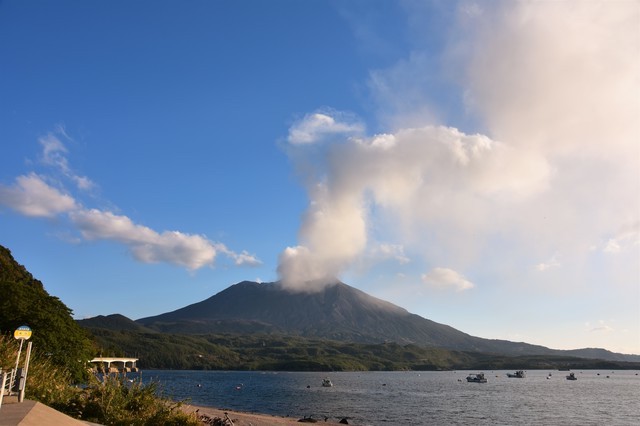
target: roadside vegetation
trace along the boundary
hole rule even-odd
[[[37,280],[21,265],[15,262],[9,250],[0,245],[0,368],[6,373],[15,367],[20,342],[12,336],[14,330],[21,325],[28,325],[32,330],[33,347],[27,376],[25,397],[42,403],[76,418],[104,425],[200,425],[195,416],[185,414],[180,408],[181,404],[162,397],[156,384],[143,384],[111,376],[102,381],[89,372],[89,360],[96,354],[97,348],[91,335],[73,320],[70,309],[56,297],[49,295],[41,282]],[[28,345],[24,343],[19,366],[23,367]]]
[[[74,384],[73,374],[62,366],[53,364],[49,358],[36,354],[31,359],[27,375],[26,398],[38,401],[72,417],[104,425],[132,425],[137,426],[150,425],[176,425],[195,426],[200,424],[195,416],[187,414],[180,409],[182,404],[161,396],[157,384],[153,383],[144,385],[137,381],[131,382],[120,376],[107,376],[101,380],[89,373],[87,382],[80,385]],[[15,367],[19,343],[11,337],[0,335],[0,367],[4,371],[8,371]],[[24,363],[24,352],[21,357],[20,366]]]

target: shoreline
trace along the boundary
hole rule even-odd
[[[183,403],[180,408],[184,412],[189,414],[196,413],[200,421],[204,424],[214,424],[212,419],[224,419],[226,414],[233,421],[234,426],[259,426],[282,425],[292,425],[300,423],[304,423],[303,418],[285,417],[274,415],[227,410],[214,407],[210,407]],[[328,419],[312,417],[310,418],[316,421],[307,421],[311,423],[320,423],[334,425],[340,424],[340,419]]]

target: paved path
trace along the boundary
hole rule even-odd
[[[0,408],[0,426],[41,426],[45,425],[66,426],[86,426],[92,424],[83,421],[77,420],[53,409],[39,402],[29,400],[25,400],[21,403],[18,403],[15,397],[5,397]]]

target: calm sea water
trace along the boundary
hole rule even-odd
[[[320,420],[325,416],[335,421],[347,417],[350,424],[367,425],[453,425],[457,424],[492,425],[640,425],[640,376],[638,371],[585,370],[575,371],[578,381],[566,381],[567,372],[548,370],[528,371],[525,379],[507,378],[506,371],[485,371],[488,383],[467,383],[465,379],[469,371],[432,372],[349,372],[323,373],[277,372],[147,371],[142,372],[144,383],[153,380],[159,382],[165,396],[198,405],[300,418],[308,415]],[[320,386],[323,378],[329,378],[335,386],[328,388]]]

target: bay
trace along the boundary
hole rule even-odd
[[[512,425],[516,424],[539,425],[640,425],[640,376],[637,371],[623,370],[593,370],[575,371],[578,381],[566,380],[567,372],[548,370],[527,371],[527,378],[508,378],[505,371],[485,371],[488,383],[468,383],[465,379],[471,371],[423,372],[331,372],[183,371],[149,370],[142,373],[144,382],[157,381],[164,395],[175,400],[185,400],[191,404],[234,410],[300,418],[307,416],[320,420],[326,417],[334,421],[347,417],[350,424],[367,425],[401,424],[406,425]],[[329,378],[335,386],[321,387],[323,378]]]

